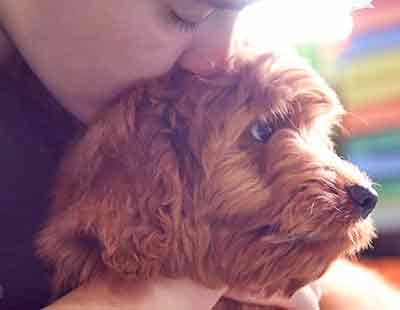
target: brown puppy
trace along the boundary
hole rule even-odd
[[[368,246],[375,233],[368,216],[376,204],[376,195],[367,177],[355,167],[336,155],[331,138],[335,126],[339,124],[344,111],[335,94],[313,71],[299,61],[270,54],[254,57],[238,56],[226,71],[216,73],[208,78],[202,78],[183,72],[177,72],[156,82],[144,84],[115,106],[91,127],[83,139],[73,147],[62,164],[50,219],[38,239],[39,254],[54,267],[54,282],[55,296],[59,296],[109,269],[129,279],[142,280],[158,276],[175,277],[187,276],[212,288],[225,285],[269,296],[275,293],[290,295],[297,289],[321,276],[335,259],[355,253]],[[222,300],[218,307],[228,309],[242,306]]]

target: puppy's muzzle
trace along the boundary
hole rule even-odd
[[[355,208],[357,208],[360,213],[362,218],[366,219],[370,213],[374,210],[378,200],[378,196],[375,190],[366,188],[358,185],[354,185],[347,188],[347,191],[352,201]]]

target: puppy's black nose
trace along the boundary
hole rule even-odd
[[[367,218],[370,213],[372,212],[376,205],[378,200],[378,196],[376,192],[372,189],[368,189],[358,185],[354,185],[347,188],[348,193],[352,201],[359,210],[363,219]]]

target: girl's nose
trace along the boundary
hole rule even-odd
[[[216,12],[200,25],[196,31],[191,42],[181,57],[179,64],[185,69],[197,73],[207,73],[218,67],[224,66],[231,53],[233,32],[235,21],[238,13],[225,10],[216,11]]]

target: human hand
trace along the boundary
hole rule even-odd
[[[291,309],[301,310],[305,309],[314,310],[319,310],[319,302],[322,295],[321,285],[316,281],[307,285],[295,292],[295,293],[289,300],[290,304],[288,308]]]
[[[267,298],[263,296],[259,295],[254,295],[246,293],[236,290],[230,290],[224,294],[225,297],[241,302],[249,303],[259,305],[272,306],[276,306],[281,307],[286,309],[299,310],[319,310],[319,301],[322,295],[321,291],[321,287],[317,280],[303,287],[294,293],[290,298],[277,294]]]

